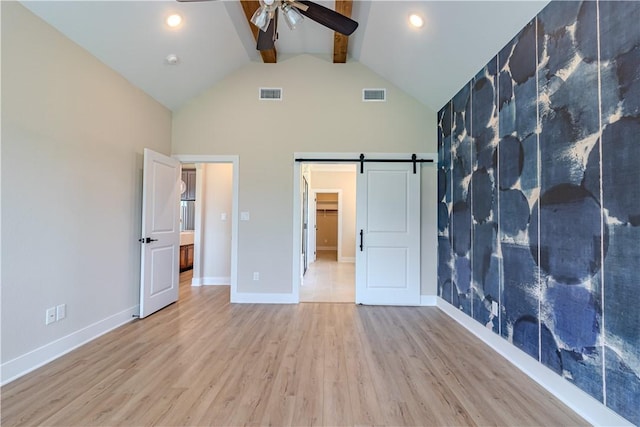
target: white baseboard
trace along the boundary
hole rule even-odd
[[[0,368],[1,372],[1,384],[4,385],[50,362],[94,339],[133,320],[133,316],[139,314],[139,306],[134,306],[97,322],[31,351],[16,358],[3,363]]]
[[[339,262],[344,263],[355,263],[355,257],[341,257],[339,261]]]
[[[231,303],[273,304],[296,304],[299,302],[294,297],[294,293],[250,293],[236,292],[231,295]]]
[[[230,285],[230,277],[228,276],[224,277],[208,277],[192,278],[192,286],[207,286]]]
[[[605,426],[631,426],[634,425],[582,390],[557,374],[506,340],[450,304],[440,297],[437,297],[437,307],[472,333],[535,381],[591,424]]]
[[[423,306],[436,306],[438,297],[437,296],[429,295],[421,295],[420,298],[420,305]]]

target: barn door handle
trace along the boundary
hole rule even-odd
[[[145,237],[147,238],[142,238],[138,240],[140,243],[144,243],[146,244],[150,243],[154,241],[158,241],[158,239],[153,239],[149,237]]]
[[[363,249],[363,231],[361,228],[360,233],[360,250],[362,253]]]

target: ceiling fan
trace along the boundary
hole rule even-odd
[[[316,3],[306,0],[259,0],[260,7],[255,12],[251,18],[251,23],[260,28],[257,41],[257,51],[269,50],[274,48],[277,37],[277,33],[278,13],[281,12],[288,26],[292,30],[302,21],[304,16],[334,31],[347,36],[352,34],[358,26],[358,23],[350,18]],[[206,1],[208,0],[176,0],[180,2]]]

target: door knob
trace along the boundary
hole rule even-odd
[[[146,244],[150,243],[154,241],[158,241],[158,239],[153,239],[149,237],[145,237],[147,238],[142,238],[138,240],[141,243],[146,243]]]

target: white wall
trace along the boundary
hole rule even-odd
[[[239,222],[238,275],[238,293],[292,293],[293,221],[293,152],[338,152],[391,153],[436,152],[435,113],[359,63],[333,64],[329,59],[306,55],[290,58],[280,58],[277,64],[253,63],[239,70],[189,103],[173,116],[172,150],[174,154],[239,155],[239,211],[249,211],[251,220]],[[361,91],[365,88],[387,87],[388,101],[384,103],[361,103]],[[283,101],[261,101],[257,99],[259,86],[283,88]],[[260,272],[260,281],[252,281],[252,272]]]
[[[29,12],[17,2],[1,2],[2,12],[2,273],[2,382],[23,371],[31,368],[85,340],[130,319],[139,301],[139,244],[143,147],[166,153],[170,151],[171,113],[85,51]],[[67,304],[67,318],[45,327],[45,309],[60,304]]]
[[[434,163],[423,163],[421,170],[421,295],[426,295],[434,297],[437,295],[437,204],[437,157]],[[432,299],[431,304],[436,302]]]
[[[231,272],[231,233],[232,187],[233,165],[222,163],[203,164],[203,216],[201,236],[201,284],[229,284]],[[226,219],[222,220],[222,214],[226,215]]]

